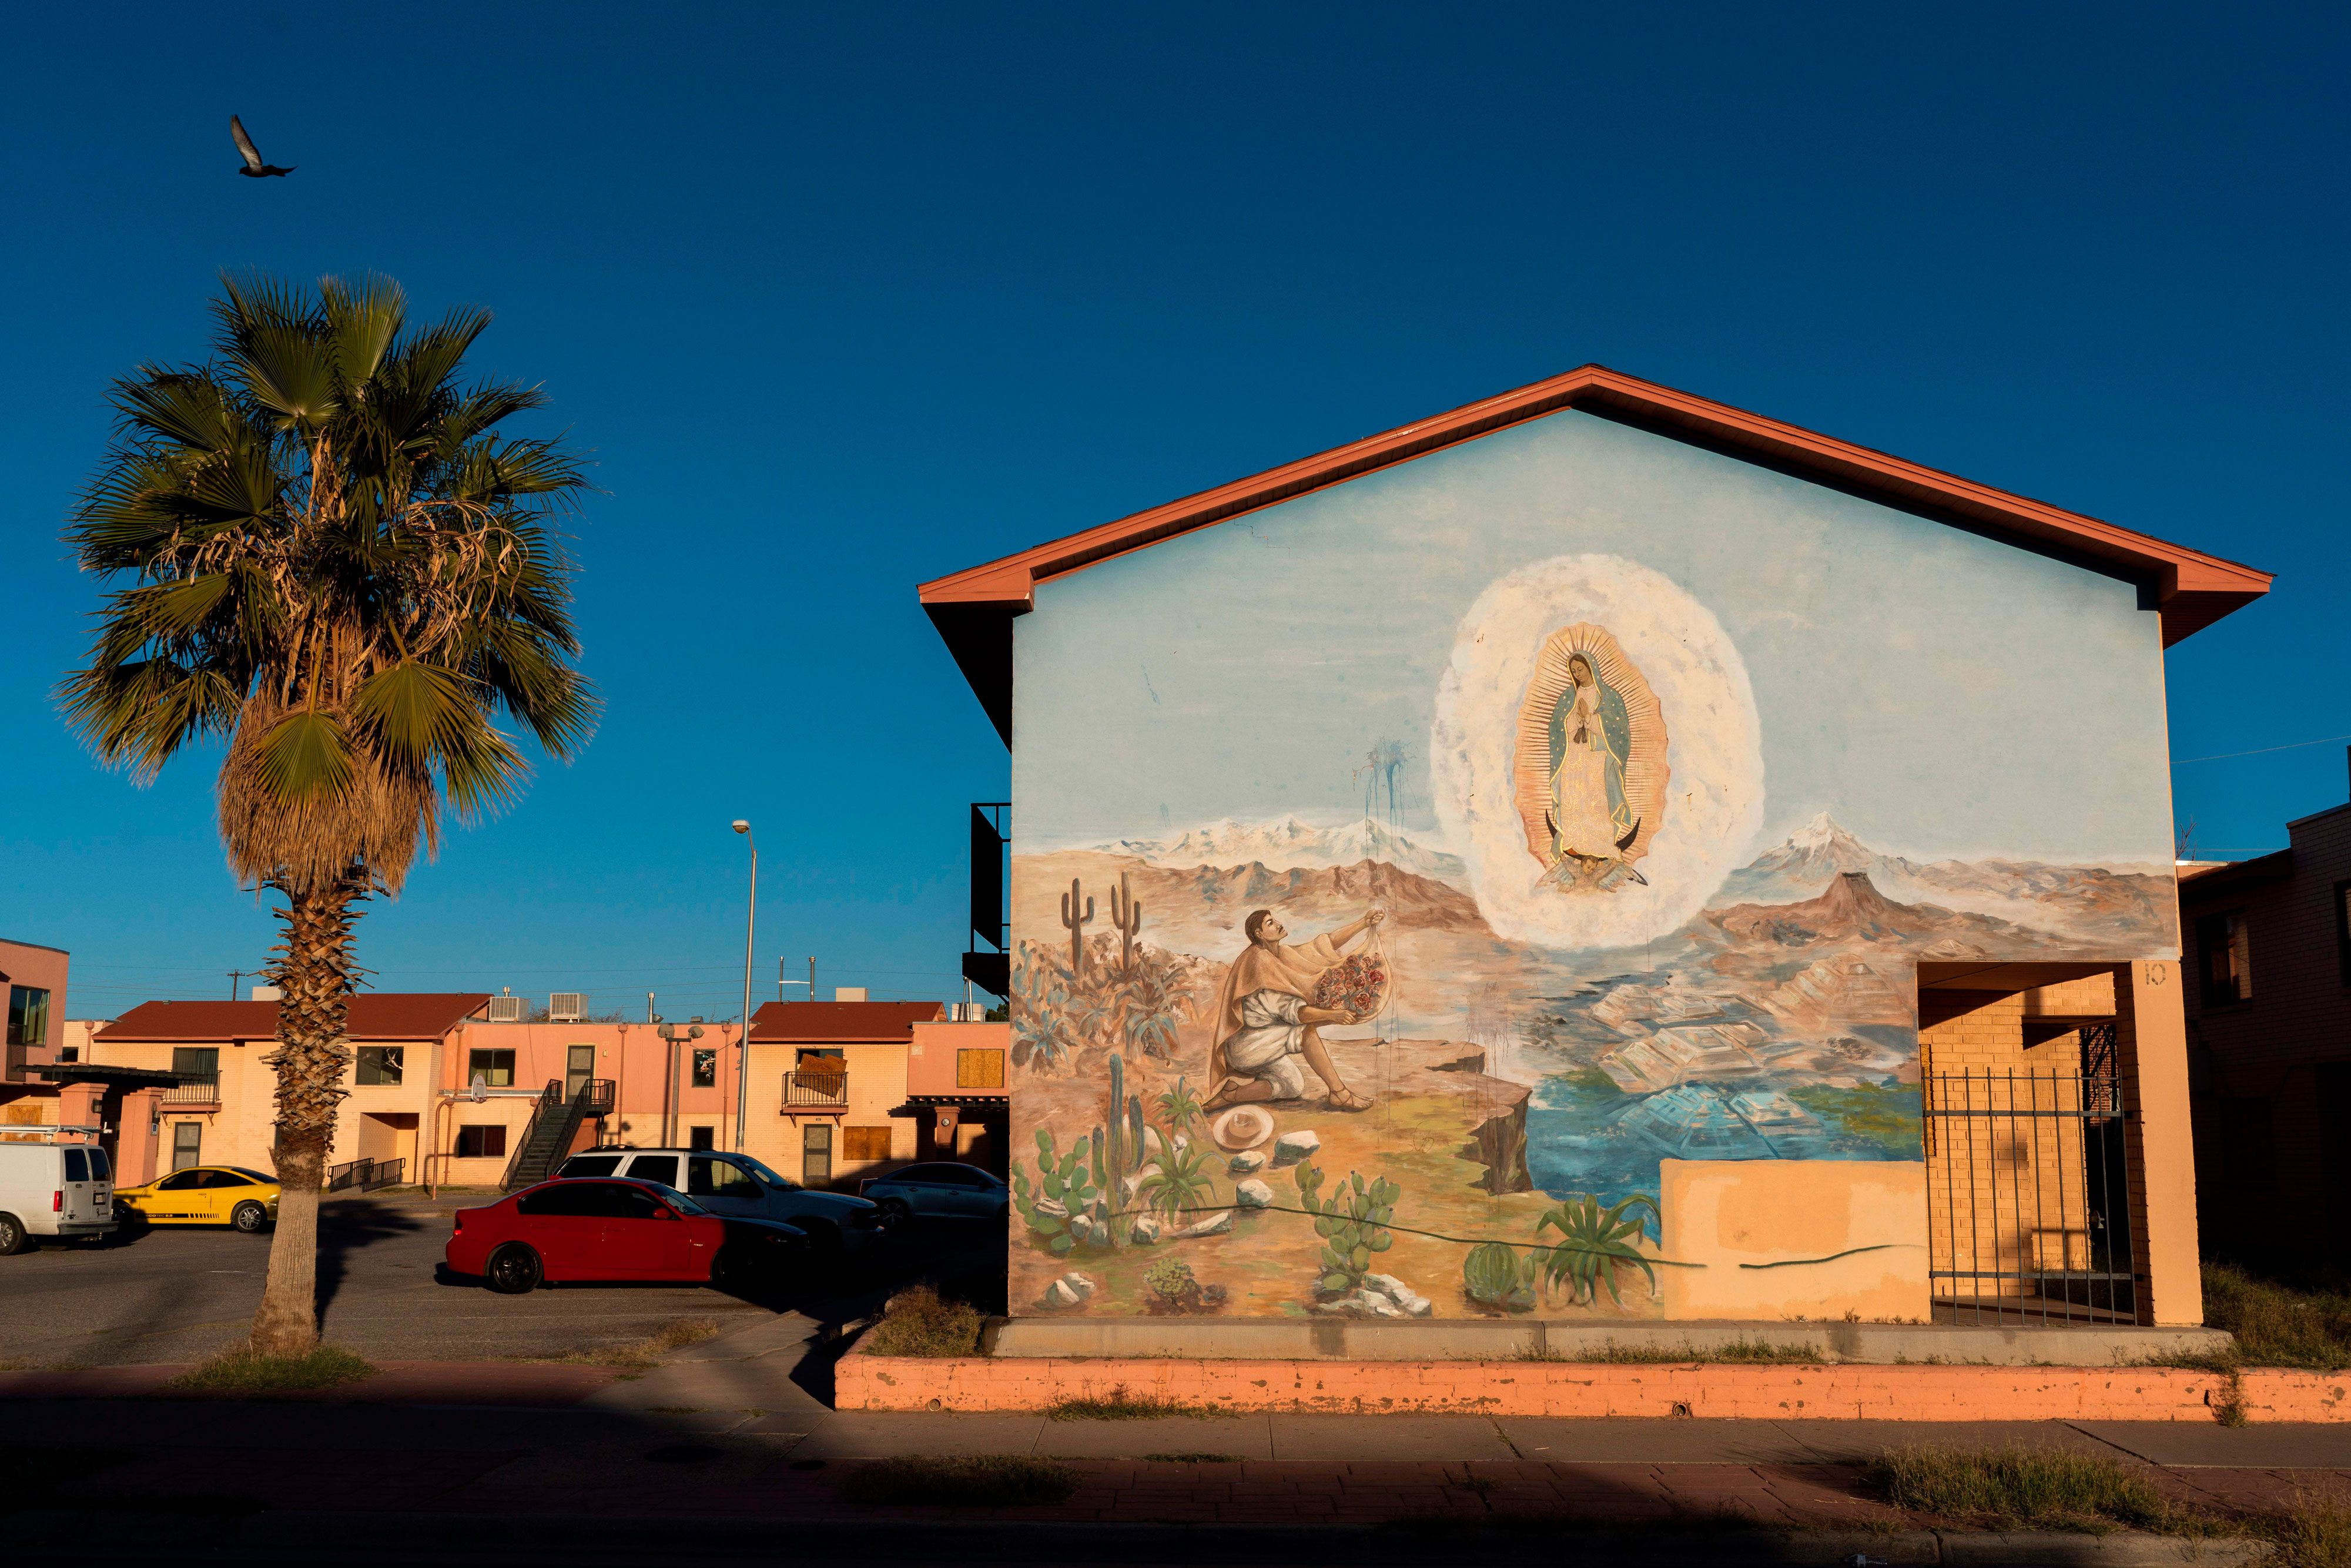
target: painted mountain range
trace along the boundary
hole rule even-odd
[[[1824,813],[1729,877],[1708,905],[1714,911],[1734,904],[1781,905],[1814,899],[1852,873],[1865,873],[1873,891],[1899,904],[1932,906],[2029,930],[2053,932],[2077,942],[2126,944],[2116,951],[2150,956],[2177,948],[2176,885],[2167,868],[2113,869],[2004,860],[1917,862],[1870,848]]]
[[[1462,860],[1367,818],[1332,827],[1316,827],[1291,814],[1274,821],[1252,823],[1225,819],[1165,840],[1123,840],[1092,847],[1095,852],[1140,860],[1157,866],[1243,867],[1254,862],[1276,870],[1339,868],[1370,861],[1424,877],[1458,881],[1467,874]]]

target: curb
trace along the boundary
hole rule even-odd
[[[1187,1568],[1251,1562],[1344,1562],[1371,1568],[1426,1568],[1437,1531],[1455,1544],[1511,1541],[1552,1527],[1467,1526],[1446,1520],[1423,1526],[1131,1524],[979,1521],[906,1523],[839,1520],[597,1519],[559,1515],[380,1514],[277,1511],[234,1520],[108,1514],[102,1522],[90,1515],[42,1510],[8,1517],[11,1563],[152,1561],[162,1552],[178,1561],[319,1562],[321,1541],[335,1541],[338,1563],[574,1564],[577,1568],[774,1561],[785,1551],[795,1564],[904,1563],[1033,1563],[1050,1552],[1061,1560]],[[1949,1564],[1969,1568],[2229,1568],[2268,1559],[2269,1545],[2249,1541],[2189,1541],[2120,1533],[2100,1537],[2053,1532],[1671,1531],[1617,1528],[1577,1534],[1576,1548],[1584,1560],[1667,1563],[1696,1568],[1847,1568]]]

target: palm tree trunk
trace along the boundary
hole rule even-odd
[[[277,1071],[275,1159],[282,1193],[261,1303],[250,1334],[253,1350],[266,1355],[303,1355],[317,1346],[317,1223],[321,1188],[350,1052],[346,1040],[349,996],[352,987],[352,905],[363,894],[364,883],[346,876],[329,885],[286,892],[286,904],[277,912],[286,930],[273,974],[281,989],[277,1051],[264,1061]]]

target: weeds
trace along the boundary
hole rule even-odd
[[[668,1354],[718,1335],[721,1327],[714,1318],[677,1319],[649,1336],[632,1342],[569,1352],[556,1357],[526,1359],[543,1360],[560,1364],[590,1365],[642,1373],[660,1365]]]
[[[2201,1270],[2205,1311],[2208,1326],[2229,1331],[2235,1338],[2237,1364],[2335,1371],[2351,1368],[2351,1295],[2325,1289],[2300,1290],[2231,1264],[2206,1262]]]
[[[375,1374],[375,1366],[348,1349],[323,1343],[299,1357],[272,1357],[257,1354],[246,1344],[225,1351],[174,1379],[167,1385],[182,1391],[223,1394],[261,1395],[323,1389],[364,1379]]]
[[[1047,1414],[1056,1420],[1134,1420],[1173,1417],[1229,1417],[1233,1413],[1217,1407],[1151,1396],[1130,1395],[1124,1385],[1118,1385],[1107,1396],[1059,1401],[1048,1408]]]
[[[930,1285],[918,1285],[892,1296],[882,1317],[866,1332],[864,1349],[870,1354],[885,1356],[957,1357],[976,1354],[984,1320],[979,1312],[965,1303],[946,1301]]]
[[[873,1505],[1018,1506],[1062,1502],[1076,1490],[1078,1474],[1066,1464],[1020,1454],[954,1458],[900,1456],[867,1464],[852,1474],[841,1491],[847,1501]]]
[[[1735,1341],[1719,1346],[1703,1347],[1687,1344],[1673,1346],[1605,1344],[1597,1350],[1567,1352],[1527,1351],[1518,1358],[1528,1361],[1593,1364],[1683,1364],[1711,1363],[1792,1364],[1823,1364],[1827,1358],[1821,1349],[1802,1344],[1774,1345],[1761,1342]]]
[[[1886,1501],[1903,1510],[1981,1529],[2045,1528],[2103,1533],[2122,1527],[2176,1531],[2180,1513],[2149,1484],[2109,1458],[2022,1447],[1968,1452],[1928,1446],[1910,1446],[1889,1450],[1867,1467],[1864,1483]]]

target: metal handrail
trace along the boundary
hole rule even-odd
[[[360,1159],[329,1167],[325,1189],[329,1191],[339,1191],[355,1187],[363,1191],[397,1184],[404,1173],[404,1159]]]
[[[788,1071],[782,1075],[782,1106],[789,1107],[846,1108],[848,1097],[848,1076],[845,1071],[830,1072]]]

